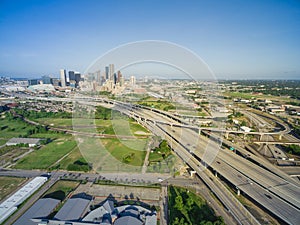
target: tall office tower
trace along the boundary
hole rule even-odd
[[[107,81],[109,78],[109,68],[107,65],[105,68],[105,77]]]
[[[75,76],[76,88],[79,86],[79,82],[81,81],[81,74],[79,72],[75,72]]]
[[[75,72],[74,71],[70,71],[68,72],[69,76],[69,81],[75,81]]]
[[[51,78],[50,81],[51,79],[51,84],[54,86],[59,86],[59,82],[60,83],[58,78]]]
[[[99,70],[97,71],[96,72],[96,82],[99,84],[101,84],[101,71]]]
[[[66,70],[62,69],[61,68],[60,72],[61,86],[64,87],[66,86]]]
[[[46,75],[45,75],[41,77],[43,84],[51,84],[51,80],[50,76]]]
[[[117,73],[117,83],[120,83],[122,78],[122,74],[119,70]]]
[[[39,84],[39,80],[37,79],[29,79],[28,82],[29,87],[30,86],[34,85],[38,85]]]
[[[114,77],[114,64],[109,64],[109,80],[113,81]]]
[[[114,73],[114,78],[113,81],[115,85],[117,82],[117,75],[118,74]]]
[[[136,77],[135,76],[131,76],[130,78],[130,82],[131,86],[135,86],[136,84]]]

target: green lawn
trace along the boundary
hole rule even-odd
[[[44,194],[43,198],[47,198],[46,197],[58,199],[62,201],[63,201],[68,194],[72,191],[76,189],[76,188],[79,184],[79,182],[71,181],[67,181],[61,180],[57,182]]]
[[[63,126],[72,126],[72,118],[39,118],[34,120],[42,124],[48,125],[53,124],[54,127]]]
[[[21,184],[23,184],[26,179],[24,178],[12,177],[8,177],[0,176],[0,201],[5,198],[5,197],[13,192],[19,188]]]
[[[85,159],[82,155],[79,148],[77,147],[71,151],[69,155],[60,161],[60,162],[53,166],[53,169],[58,169],[76,171],[88,171],[88,167],[87,163]]]
[[[145,147],[147,143],[147,139],[126,140],[122,140],[122,142],[121,142],[117,139],[102,139],[101,141],[109,153],[114,157],[120,162],[131,165],[136,166],[142,166],[144,161],[145,156],[146,154]],[[131,155],[131,160],[129,161],[124,160],[130,155]]]
[[[184,188],[170,186],[168,191],[169,199],[168,203],[170,211],[169,219],[171,225],[184,224],[194,225],[195,224],[225,224],[222,218],[216,216],[213,210],[200,195],[197,195],[193,192]]]
[[[0,139],[0,146],[4,145],[8,140],[9,139]]]
[[[37,150],[36,150],[18,161],[18,162],[15,166],[15,168],[20,169],[46,169],[53,164],[62,157],[76,147],[77,143],[76,142],[70,135],[67,135],[63,138],[59,138]]]
[[[22,135],[26,135],[28,131],[35,128],[35,126],[27,124],[27,123],[18,118],[14,119],[9,119],[6,117],[4,118],[0,118],[0,138],[9,139],[14,137],[18,137]]]
[[[151,98],[144,100],[138,102],[138,104],[143,105],[149,107],[155,108],[157,109],[166,111],[176,109],[176,106],[172,103],[168,101],[164,100],[159,100]]]
[[[92,120],[94,119],[84,119],[78,118],[73,121],[72,119],[68,118],[40,118],[35,120],[41,124],[50,125],[56,127],[64,127],[67,129],[73,129],[73,125],[76,131],[87,132],[98,132],[104,134],[109,134],[114,135],[112,134],[125,135],[136,135],[136,136],[140,135],[139,132],[149,133],[148,130],[143,127],[133,120],[129,119],[126,117],[123,119],[116,119],[110,120],[98,119]],[[93,127],[96,126],[96,129]]]

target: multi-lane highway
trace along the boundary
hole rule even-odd
[[[298,183],[292,181],[281,173],[277,174],[273,167],[270,171],[265,168],[268,166],[264,160],[264,166],[258,166],[259,162],[253,163],[257,159],[252,156],[251,161],[228,150],[221,150],[216,152],[216,149],[220,149],[219,144],[199,135],[193,129],[189,129],[178,126],[171,126],[167,124],[173,119],[156,112],[144,109],[139,109],[134,112],[138,117],[147,121],[148,127],[150,123],[153,131],[153,127],[159,127],[165,137],[169,136],[174,140],[178,141],[182,147],[177,153],[182,158],[200,175],[202,171],[197,168],[200,164],[195,163],[194,158],[195,156],[199,162],[209,160],[209,167],[217,172],[233,185],[256,201],[282,220],[290,224],[299,224],[300,220],[300,188]],[[167,122],[159,124],[152,121],[159,119]],[[174,144],[169,140],[174,149]],[[178,121],[172,121],[175,125]]]
[[[195,131],[200,128],[185,123],[180,119],[165,112],[162,112],[144,107],[132,107],[129,105],[109,100],[104,102],[114,106],[112,107],[134,118],[145,126],[155,134],[163,137],[169,141],[169,143],[177,154],[180,157],[193,169],[218,197],[221,201],[232,213],[240,224],[257,224],[256,219],[237,200],[223,185],[217,177],[213,177],[210,171],[214,171],[222,176],[225,180],[233,185],[238,190],[243,192],[255,201],[275,215],[283,221],[289,224],[300,224],[300,188],[299,184],[267,162],[251,154],[238,146],[234,146],[240,154],[234,154],[234,152],[220,148],[222,142],[221,133],[217,134],[211,134],[209,139]],[[287,127],[283,131],[269,132],[255,132],[258,134],[284,134],[289,131]],[[219,132],[231,132],[218,129]],[[228,146],[227,140],[222,141]],[[210,170],[204,170],[207,166]]]

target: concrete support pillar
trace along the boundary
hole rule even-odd
[[[246,132],[243,137],[244,140],[246,140]]]
[[[190,175],[193,179],[194,175],[195,177],[196,171],[190,171]]]
[[[279,135],[279,139],[281,142],[282,138],[282,134]]]
[[[241,189],[237,188],[237,195],[240,196],[240,190]]]
[[[260,134],[260,139],[258,140],[262,141],[263,135],[264,134]]]
[[[229,132],[225,132],[225,138],[228,139],[229,137]]]
[[[198,134],[201,135],[201,129],[199,127]]]
[[[218,177],[218,174],[216,170],[215,173],[215,177]]]

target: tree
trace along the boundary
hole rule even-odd
[[[180,195],[176,197],[175,200],[175,206],[174,207],[178,209],[180,211],[182,211],[184,207],[182,198]]]

